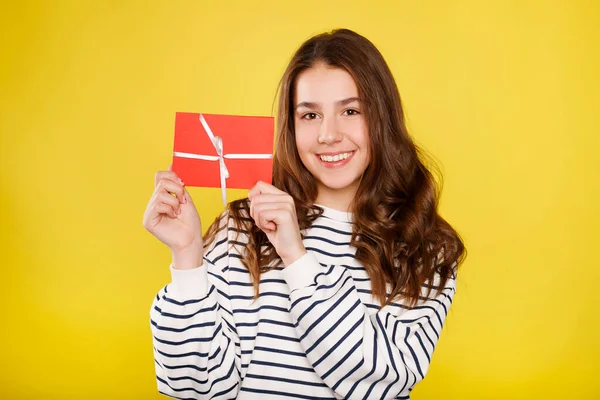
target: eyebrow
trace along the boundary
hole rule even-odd
[[[321,103],[311,102],[299,102],[295,107],[295,109],[302,108],[300,107],[313,108],[319,108],[320,104]],[[336,102],[335,104],[338,106],[344,106],[356,101],[356,102],[360,102],[360,99],[357,97],[351,97]]]

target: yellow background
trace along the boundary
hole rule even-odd
[[[396,76],[414,137],[439,160],[446,178],[441,211],[464,237],[470,253],[460,275],[459,291],[427,378],[414,390],[414,399],[600,399],[599,277],[600,123],[600,1],[302,1],[285,3],[281,1],[103,1],[4,2],[0,7],[0,102],[1,256],[0,399],[156,399],[148,309],[157,290],[169,281],[170,252],[141,227],[142,216],[153,187],[153,173],[169,166],[175,111],[270,116],[279,77],[295,48],[312,34],[338,27],[349,27],[370,38],[384,54]],[[222,208],[218,189],[193,189],[205,228]],[[229,199],[243,196],[244,191],[229,191]]]

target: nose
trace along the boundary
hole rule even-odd
[[[318,141],[321,144],[325,144],[329,145],[333,144],[342,140],[342,133],[339,131],[338,126],[336,119],[332,117],[328,118],[324,118],[319,130]]]

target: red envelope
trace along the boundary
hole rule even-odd
[[[254,186],[258,180],[271,183],[272,177],[272,159],[274,139],[274,117],[266,117],[222,115],[176,112],[173,163],[172,169],[177,173],[187,186],[208,187],[222,187],[221,176],[228,172],[229,177],[225,181],[226,187],[248,189]],[[216,140],[222,142],[222,157],[218,154]]]

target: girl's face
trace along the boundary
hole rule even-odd
[[[296,144],[299,155],[304,165],[317,181],[318,189],[317,203],[331,207],[348,207],[358,187],[361,177],[369,162],[369,148],[367,127],[355,82],[349,73],[342,69],[329,67],[324,64],[318,64],[298,74],[294,97]]]

